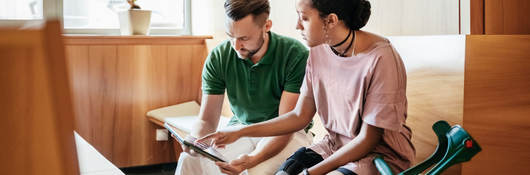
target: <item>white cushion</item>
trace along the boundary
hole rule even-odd
[[[189,116],[171,117],[165,118],[164,122],[166,122],[175,127],[187,133],[190,133],[193,126],[193,125],[198,118],[195,114],[194,116]],[[226,117],[221,116],[219,122],[217,130],[218,129],[222,128],[227,125],[230,119]]]
[[[170,117],[191,116],[196,116],[199,114],[200,108],[199,104],[194,101],[189,101],[191,102],[187,102],[175,105],[164,107],[149,111],[146,115],[150,117],[152,117],[160,121],[165,121],[166,118]]]
[[[156,109],[148,112],[147,115],[148,117],[152,117],[161,122],[166,122],[170,124],[178,129],[187,133],[191,132],[193,125],[197,119],[198,113],[199,115],[200,108],[199,104],[194,101],[189,101],[191,102],[187,102],[179,104],[161,108]],[[218,129],[227,125],[229,121],[229,118],[222,116],[221,117],[218,125]]]

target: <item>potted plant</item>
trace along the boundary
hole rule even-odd
[[[118,13],[120,24],[120,31],[121,35],[146,35],[149,33],[149,29],[151,16],[151,11],[149,10],[143,10],[136,4],[136,0],[127,0],[130,6],[130,10],[122,11]]]

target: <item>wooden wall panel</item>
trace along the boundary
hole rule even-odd
[[[84,99],[89,99],[88,93],[75,93],[75,91],[88,91],[88,53],[88,46],[65,46],[69,75],[71,86],[73,104],[74,108],[74,112],[76,116],[75,125],[76,131],[79,133],[87,133],[83,137],[90,141],[92,135],[87,134],[91,132],[90,127],[90,121],[88,117],[90,109],[84,106],[88,106],[88,100],[81,100]],[[97,145],[92,145],[97,148]]]
[[[192,63],[192,67],[196,68],[197,67],[201,67],[200,71],[191,71],[193,72],[192,77],[192,81],[193,89],[198,89],[200,90],[196,92],[192,92],[197,94],[195,97],[195,101],[200,102],[202,97],[201,84],[202,67],[203,67],[205,60],[206,59],[194,59]],[[206,51],[207,49],[205,45],[196,45],[194,46],[193,47],[193,53],[194,57],[206,58],[208,54]]]
[[[174,82],[171,87],[177,92],[176,97],[184,101],[188,101],[194,99],[197,94],[193,94],[194,90],[191,88],[193,87],[192,80],[192,64],[193,60],[188,58],[193,57],[192,47],[180,46],[170,46],[168,49],[168,54],[175,62],[171,65],[179,67],[175,70],[168,70],[176,73],[178,79],[182,81],[178,82]],[[181,54],[186,53],[188,54]]]
[[[470,0],[470,26],[471,34],[476,35],[484,34],[484,0]]]
[[[530,55],[530,35],[512,35],[506,36],[488,35],[480,36],[467,36],[464,99],[464,127],[477,141],[481,146],[483,150],[468,163],[463,164],[463,174],[527,174],[530,169],[530,127]]]
[[[471,0],[471,34],[530,34],[530,1],[526,0]]]
[[[526,0],[485,0],[484,11],[485,30],[485,34],[530,34],[530,1]]]
[[[86,38],[66,37],[67,48],[74,98],[75,109],[77,113],[77,129],[82,136],[107,158],[119,167],[127,167],[171,162],[175,162],[175,156],[170,142],[166,141],[159,142],[155,140],[155,130],[159,127],[148,121],[145,115],[147,111],[158,108],[196,99],[199,92],[202,63],[206,56],[205,38],[191,38],[202,42],[191,41],[189,37],[183,42],[178,42],[179,37],[173,37],[172,40],[165,38],[152,38],[138,37],[124,38],[127,42],[120,41],[119,38],[96,38],[92,40]],[[162,44],[156,44],[157,39]]]

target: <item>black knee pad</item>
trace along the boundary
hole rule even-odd
[[[298,150],[292,155],[283,163],[275,174],[276,175],[296,175],[303,171],[306,168],[308,168],[317,164],[322,161],[323,161],[323,158],[318,154],[312,150],[304,147],[303,147]]]
[[[276,173],[276,175],[286,175],[297,174],[302,171],[305,167],[302,163],[296,160],[292,159],[288,159],[281,165],[279,169]]]

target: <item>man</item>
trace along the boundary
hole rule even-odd
[[[228,127],[236,127],[268,120],[290,111],[295,107],[299,94],[299,89],[303,80],[308,51],[301,43],[293,39],[270,32],[273,23],[268,19],[270,8],[268,0],[226,0],[224,5],[227,18],[226,22],[227,34],[231,39],[222,43],[212,50],[205,63],[202,75],[202,89],[203,93],[199,118],[192,131],[190,141],[216,131],[220,116],[225,89],[234,115],[230,121]],[[179,158],[176,174],[188,175],[209,174],[238,174],[248,169],[248,174],[273,174],[288,157],[300,147],[311,145],[312,137],[305,129],[293,134],[263,138],[252,138],[243,139],[218,150],[229,162],[225,163],[217,162],[198,156],[183,145],[184,152]]]

